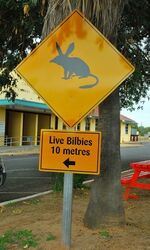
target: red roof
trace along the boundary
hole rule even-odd
[[[136,123],[137,122],[121,114],[120,115],[120,120],[123,121],[132,123]]]
[[[98,108],[97,106],[94,110],[92,110],[91,114],[90,112],[88,116],[97,117],[98,117],[99,113]]]

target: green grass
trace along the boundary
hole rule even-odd
[[[35,205],[36,205],[41,201],[38,199],[31,199],[29,203]]]
[[[0,250],[7,250],[7,247],[10,246],[12,245],[10,244],[15,244],[21,248],[24,249],[24,248],[29,249],[27,248],[32,247],[34,248],[38,246],[38,244],[37,240],[34,235],[33,235],[31,230],[30,230],[24,229],[26,230],[21,230],[17,231],[11,230],[6,231],[3,235],[0,235]]]
[[[99,232],[100,238],[106,239],[110,239],[112,237],[109,233],[108,231],[104,230],[103,230]]]
[[[56,239],[56,235],[55,237],[52,233],[49,233],[47,236],[46,241],[56,240],[54,239]]]
[[[11,208],[16,207],[17,203],[15,202],[11,202],[5,205],[5,206],[9,208],[10,208],[13,207]]]

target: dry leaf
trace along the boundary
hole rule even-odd
[[[11,212],[14,212],[12,213],[18,215],[22,213],[22,210],[20,209],[15,209]]]

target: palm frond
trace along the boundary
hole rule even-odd
[[[36,6],[38,2],[38,0],[30,0],[31,4]]]
[[[50,0],[48,10],[46,15],[42,34],[43,34],[43,38],[44,37],[66,17],[71,11],[75,9],[79,9],[85,16],[87,18],[107,37],[110,37],[113,33],[115,37],[117,35],[116,34],[123,9],[128,0],[56,0]]]

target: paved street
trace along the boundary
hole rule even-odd
[[[20,151],[20,155],[17,155],[17,148],[15,152],[8,152],[9,148],[7,151],[8,155],[3,156],[7,174],[7,179],[4,186],[0,187],[0,202],[21,197],[49,190],[52,188],[52,182],[54,178],[55,173],[46,173],[38,171],[38,148],[35,148],[27,150],[27,147]],[[131,145],[125,145],[121,148],[122,170],[125,170],[129,168],[129,163],[132,162],[146,160],[150,159],[150,143],[143,143],[145,144]],[[33,153],[30,156],[29,153]]]
[[[146,143],[125,146],[121,147],[121,154],[122,166],[122,170],[127,170],[125,169],[130,168],[129,165],[129,163],[134,162],[148,160],[150,160],[150,142],[144,142]]]
[[[52,174],[50,173],[39,172],[38,169],[38,155],[26,155],[22,156],[13,156],[3,157],[6,169],[7,174],[7,178],[5,183],[4,186],[0,187],[0,202],[25,196],[49,190],[51,189],[52,178]]]

